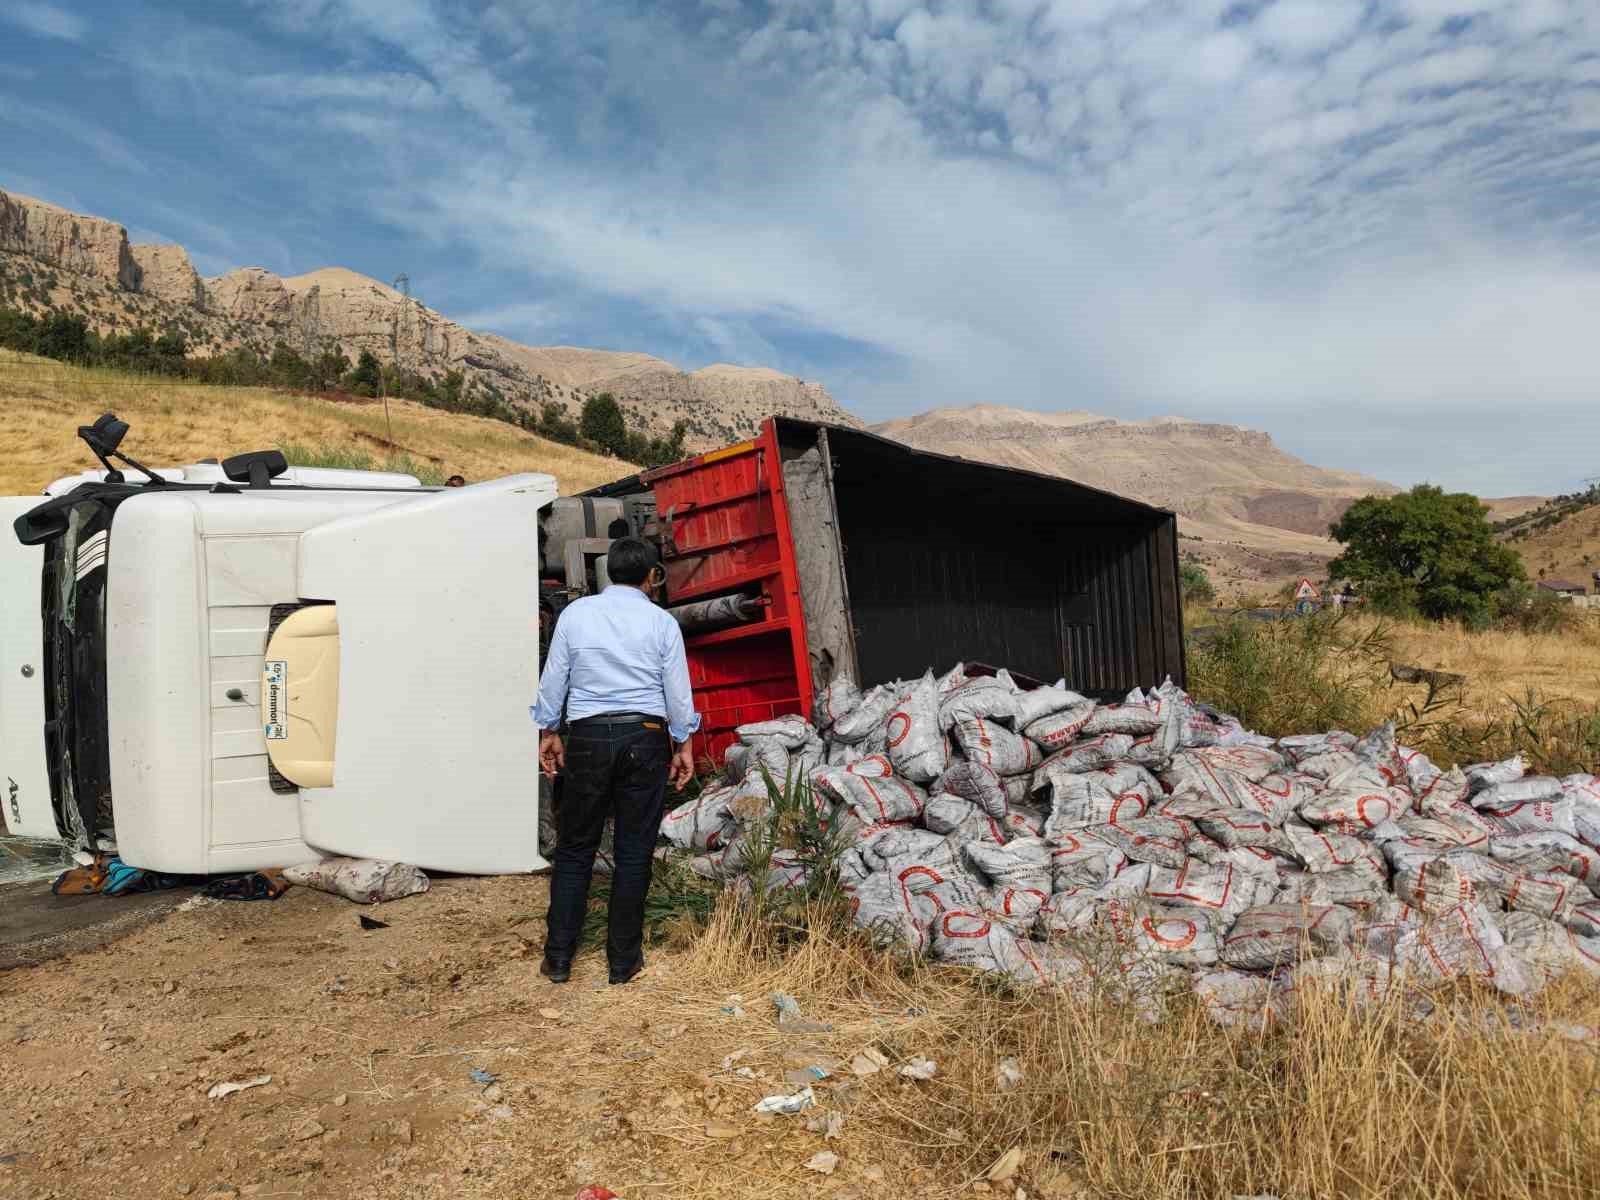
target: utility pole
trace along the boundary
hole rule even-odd
[[[405,369],[403,356],[413,339],[413,321],[409,277],[403,272],[394,278],[393,287],[399,294],[390,334],[392,367],[395,371],[403,373]],[[392,421],[382,372],[380,368],[380,390],[383,400],[389,442],[393,447]]]

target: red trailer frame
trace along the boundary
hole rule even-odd
[[[655,492],[658,518],[664,531],[663,558],[669,593],[676,605],[735,591],[761,595],[768,603],[761,620],[685,639],[691,681],[703,723],[694,751],[719,763],[740,725],[797,712],[810,718],[814,699],[805,620],[775,422],[768,418],[756,438],[642,474],[641,481]]]

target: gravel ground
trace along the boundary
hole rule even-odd
[[[812,1051],[758,1042],[771,1019],[755,1012],[736,1023],[680,974],[683,960],[662,952],[626,990],[606,987],[603,954],[585,954],[571,983],[557,988],[537,975],[547,892],[542,878],[439,879],[430,893],[370,910],[300,887],[273,903],[189,902],[103,946],[0,973],[0,1095],[0,1197],[51,1197],[130,1193],[159,1196],[571,1197],[586,1183],[605,1184],[629,1200],[724,1195],[852,1197],[871,1194],[885,1174],[932,1195],[935,1180],[907,1164],[857,1159],[827,1178],[801,1167],[824,1143],[795,1119],[752,1117],[752,1100],[781,1087],[783,1069]],[[720,1057],[754,1036],[757,1077],[721,1071]],[[214,1100],[206,1094],[213,1085],[267,1075],[272,1082]],[[362,912],[388,922],[387,929],[361,930]],[[474,1082],[474,1069],[495,1075],[494,1083]]]

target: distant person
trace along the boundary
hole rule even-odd
[[[668,786],[681,787],[694,775],[690,739],[702,720],[694,709],[682,632],[676,620],[651,601],[666,579],[656,547],[638,537],[614,540],[605,560],[610,583],[603,592],[575,600],[559,614],[531,715],[542,732],[539,744],[540,766],[550,779],[565,769],[541,973],[557,984],[568,980],[586,912],[594,862],[608,816],[614,820],[615,860],[608,914],[607,954],[610,984],[625,984],[641,971],[644,909]],[[567,740],[561,738],[564,714]]]
[[[456,474],[448,478],[445,485],[447,487],[464,487],[466,482],[463,476]]]

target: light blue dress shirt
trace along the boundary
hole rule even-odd
[[[701,718],[694,708],[683,638],[678,622],[637,588],[613,583],[600,594],[579,598],[560,613],[539,684],[537,702],[529,711],[540,730],[559,729],[564,706],[568,721],[617,712],[635,712],[664,717],[674,743],[683,743],[700,727]]]

